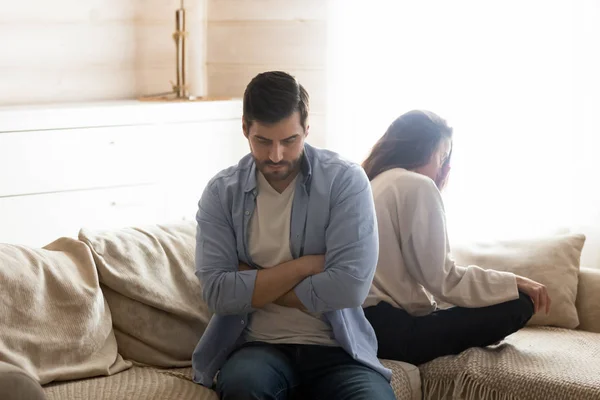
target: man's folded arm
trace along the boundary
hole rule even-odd
[[[213,183],[207,186],[200,200],[197,215],[196,258],[196,274],[201,281],[203,298],[210,310],[217,314],[245,314],[274,301],[291,290],[312,271],[306,264],[296,260],[267,269],[257,270],[240,270],[237,252],[237,245],[231,216],[226,213],[217,191]]]
[[[217,314],[240,314],[247,313],[253,310],[251,302],[256,279],[257,271],[238,271],[238,260],[235,234],[231,217],[225,210],[218,194],[215,182],[211,182],[205,189],[200,200],[196,217],[197,225],[195,261],[196,265],[196,274],[201,283],[203,299],[211,311]]]
[[[305,279],[294,288],[295,298],[288,296],[284,300],[294,305],[298,299],[308,312],[320,313],[342,309],[362,306],[370,288],[376,267],[378,255],[378,239],[377,226],[371,188],[367,176],[359,166],[353,164],[343,174],[336,186],[334,183],[333,204],[330,211],[330,218],[326,233],[325,271]]]

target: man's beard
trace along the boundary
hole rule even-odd
[[[297,160],[291,161],[282,161],[275,163],[269,160],[267,161],[259,161],[255,159],[256,164],[259,171],[270,181],[281,181],[285,180],[291,176],[295,172],[296,172],[302,159],[302,154]],[[283,168],[276,170],[270,170],[269,167],[271,166],[282,166]]]

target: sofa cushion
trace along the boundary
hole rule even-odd
[[[23,370],[10,364],[5,363],[0,361],[0,399],[7,400],[42,400],[46,399],[44,392],[40,384],[32,377]]]
[[[397,400],[422,400],[421,381],[420,373],[418,367],[404,362],[389,360],[381,360],[383,365],[391,370],[393,375],[392,376],[391,384]]]
[[[175,224],[150,226],[93,232],[82,228],[78,237],[92,248],[104,294],[112,311],[114,328],[120,354],[127,358],[144,364],[161,367],[178,367],[191,365],[192,353],[211,316],[202,300],[200,283],[195,274],[194,256],[196,225],[192,222],[183,222]]]
[[[581,251],[585,242],[585,236],[580,234],[566,234],[532,239],[512,240],[482,243],[460,244],[453,246],[452,255],[458,265],[477,265],[483,268],[511,272],[538,281],[546,286],[552,302],[550,313],[539,312],[532,317],[527,325],[548,325],[566,328],[575,328],[580,324],[575,304],[577,293]]]
[[[600,269],[580,268],[579,281],[576,305],[580,322],[578,329],[584,330],[592,332],[600,333]]]
[[[44,389],[48,400],[103,400],[107,399],[116,400],[219,400],[215,392],[182,377],[192,369],[170,369],[166,370],[147,367],[134,366],[130,369],[114,376],[82,380],[48,385]]]
[[[423,383],[424,399],[508,399],[531,400],[570,399],[600,399],[600,364],[597,359],[600,352],[600,334],[552,327],[527,327],[510,336],[499,346],[484,348],[472,348],[458,355],[442,357],[420,366],[420,370]]]
[[[84,243],[70,238],[61,238],[40,249],[16,245],[0,244],[0,359],[24,370],[42,384],[57,380],[64,380],[112,374],[127,368],[131,365],[121,359],[117,351],[117,345],[112,327],[110,311],[101,291],[91,252]]]

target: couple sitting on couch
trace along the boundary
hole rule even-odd
[[[216,376],[216,389],[221,399],[285,399],[296,393],[308,398],[349,399],[394,399],[389,371],[377,359],[384,358],[419,364],[475,346],[488,346],[523,327],[535,311],[548,311],[551,302],[543,285],[510,273],[456,266],[450,258],[441,191],[448,176],[453,132],[437,114],[416,110],[398,117],[375,146],[361,168],[328,151],[306,145],[309,94],[293,77],[283,72],[265,72],[255,77],[246,88],[243,100],[243,129],[252,153],[211,179],[199,201],[196,258],[197,272],[208,307],[215,313],[193,354],[194,381],[210,387]],[[434,297],[457,306],[443,310],[437,309]]]

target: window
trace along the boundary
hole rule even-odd
[[[595,234],[600,233],[600,170],[595,153],[600,151],[600,0],[553,1],[528,0],[480,1],[371,1],[339,0],[331,2],[329,32],[329,61],[328,146],[357,161],[361,161],[394,118],[411,109],[429,109],[447,120],[454,129],[454,149],[451,178],[445,197],[451,239],[503,238],[550,232],[564,228],[582,230],[589,235],[588,245]]]

